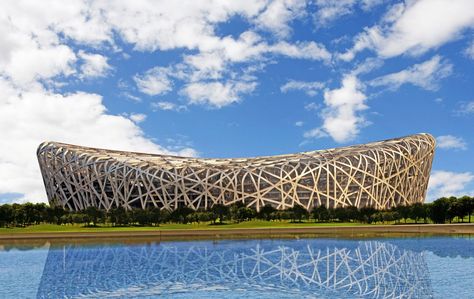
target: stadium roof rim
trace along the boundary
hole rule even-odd
[[[162,158],[168,158],[182,160],[192,160],[223,162],[234,161],[236,162],[240,160],[244,161],[253,160],[268,159],[277,160],[301,155],[302,156],[310,156],[319,155],[322,157],[334,153],[341,154],[344,152],[351,153],[369,150],[382,146],[389,146],[411,138],[421,137],[426,139],[435,146],[436,142],[435,138],[430,133],[419,133],[378,141],[347,146],[310,151],[267,156],[242,157],[232,158],[211,158],[191,157],[163,154],[157,154],[141,152],[125,151],[100,148],[83,146],[59,142],[51,141],[42,142],[38,147],[37,154],[42,147],[48,144],[52,144],[58,147],[63,147],[72,150],[87,151],[83,153],[108,156],[110,158],[119,158],[119,156],[110,156],[109,154],[123,155],[127,157],[133,155],[137,155],[141,158],[149,158],[153,159]]]

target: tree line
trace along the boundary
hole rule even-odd
[[[431,203],[419,203],[408,206],[400,206],[387,210],[378,210],[371,208],[341,207],[333,209],[322,206],[316,207],[310,211],[298,205],[285,210],[278,210],[271,206],[263,206],[259,212],[240,203],[229,206],[217,204],[207,211],[201,210],[196,211],[184,206],[172,211],[165,210],[155,207],[144,209],[135,209],[127,210],[122,207],[114,208],[106,212],[95,207],[89,207],[81,211],[70,212],[59,207],[51,207],[43,203],[7,204],[0,205],[0,227],[20,227],[43,223],[62,225],[71,224],[82,224],[86,226],[96,226],[100,224],[116,226],[127,226],[131,225],[148,226],[157,226],[162,223],[193,223],[210,222],[214,224],[221,224],[227,222],[241,222],[257,219],[269,221],[283,221],[300,222],[304,221],[325,222],[356,222],[369,224],[374,223],[406,223],[410,219],[416,223],[450,223],[456,219],[460,222],[464,222],[464,218],[468,217],[468,222],[471,222],[471,215],[474,210],[474,197],[465,196],[460,198],[452,197],[438,199]]]

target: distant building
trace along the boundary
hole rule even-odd
[[[430,134],[418,134],[401,138],[347,147],[285,155],[251,158],[217,159],[192,158],[108,150],[51,142],[42,143],[39,147],[37,153],[50,205],[63,207],[69,210],[81,210],[91,205],[106,210],[120,206],[127,208],[145,208],[153,206],[173,210],[180,206],[186,206],[196,210],[209,208],[216,204],[230,205],[239,202],[258,210],[265,205],[271,205],[278,209],[285,209],[299,204],[309,210],[321,204],[329,208],[353,206],[381,209],[421,202],[425,199],[435,146],[435,139]]]

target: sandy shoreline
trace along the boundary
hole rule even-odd
[[[0,234],[0,241],[37,240],[55,240],[60,239],[64,240],[91,239],[99,240],[102,239],[141,239],[145,238],[158,240],[175,239],[198,239],[205,238],[209,239],[244,238],[255,238],[288,237],[295,236],[314,235],[326,237],[339,236],[353,237],[362,236],[393,235],[430,234],[474,234],[474,224],[467,223],[463,224],[447,224],[439,225],[433,224],[411,225],[383,225],[361,226],[308,227],[302,228],[260,228],[238,229],[211,229],[201,230],[197,229],[189,230],[185,229],[145,231],[90,232],[54,232],[22,233],[4,233]]]

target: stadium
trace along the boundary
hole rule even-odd
[[[44,142],[38,147],[37,154],[49,203],[53,206],[59,206],[71,211],[82,210],[90,206],[105,210],[121,206],[127,209],[155,207],[171,210],[184,206],[197,210],[210,208],[216,204],[231,205],[239,202],[258,211],[267,204],[282,210],[298,205],[310,210],[320,205],[330,208],[354,206],[358,208],[369,207],[381,209],[424,202],[434,153],[435,141],[430,134],[418,134],[410,136],[354,146],[284,155],[249,158],[224,159],[194,158],[99,149],[54,142]]]

